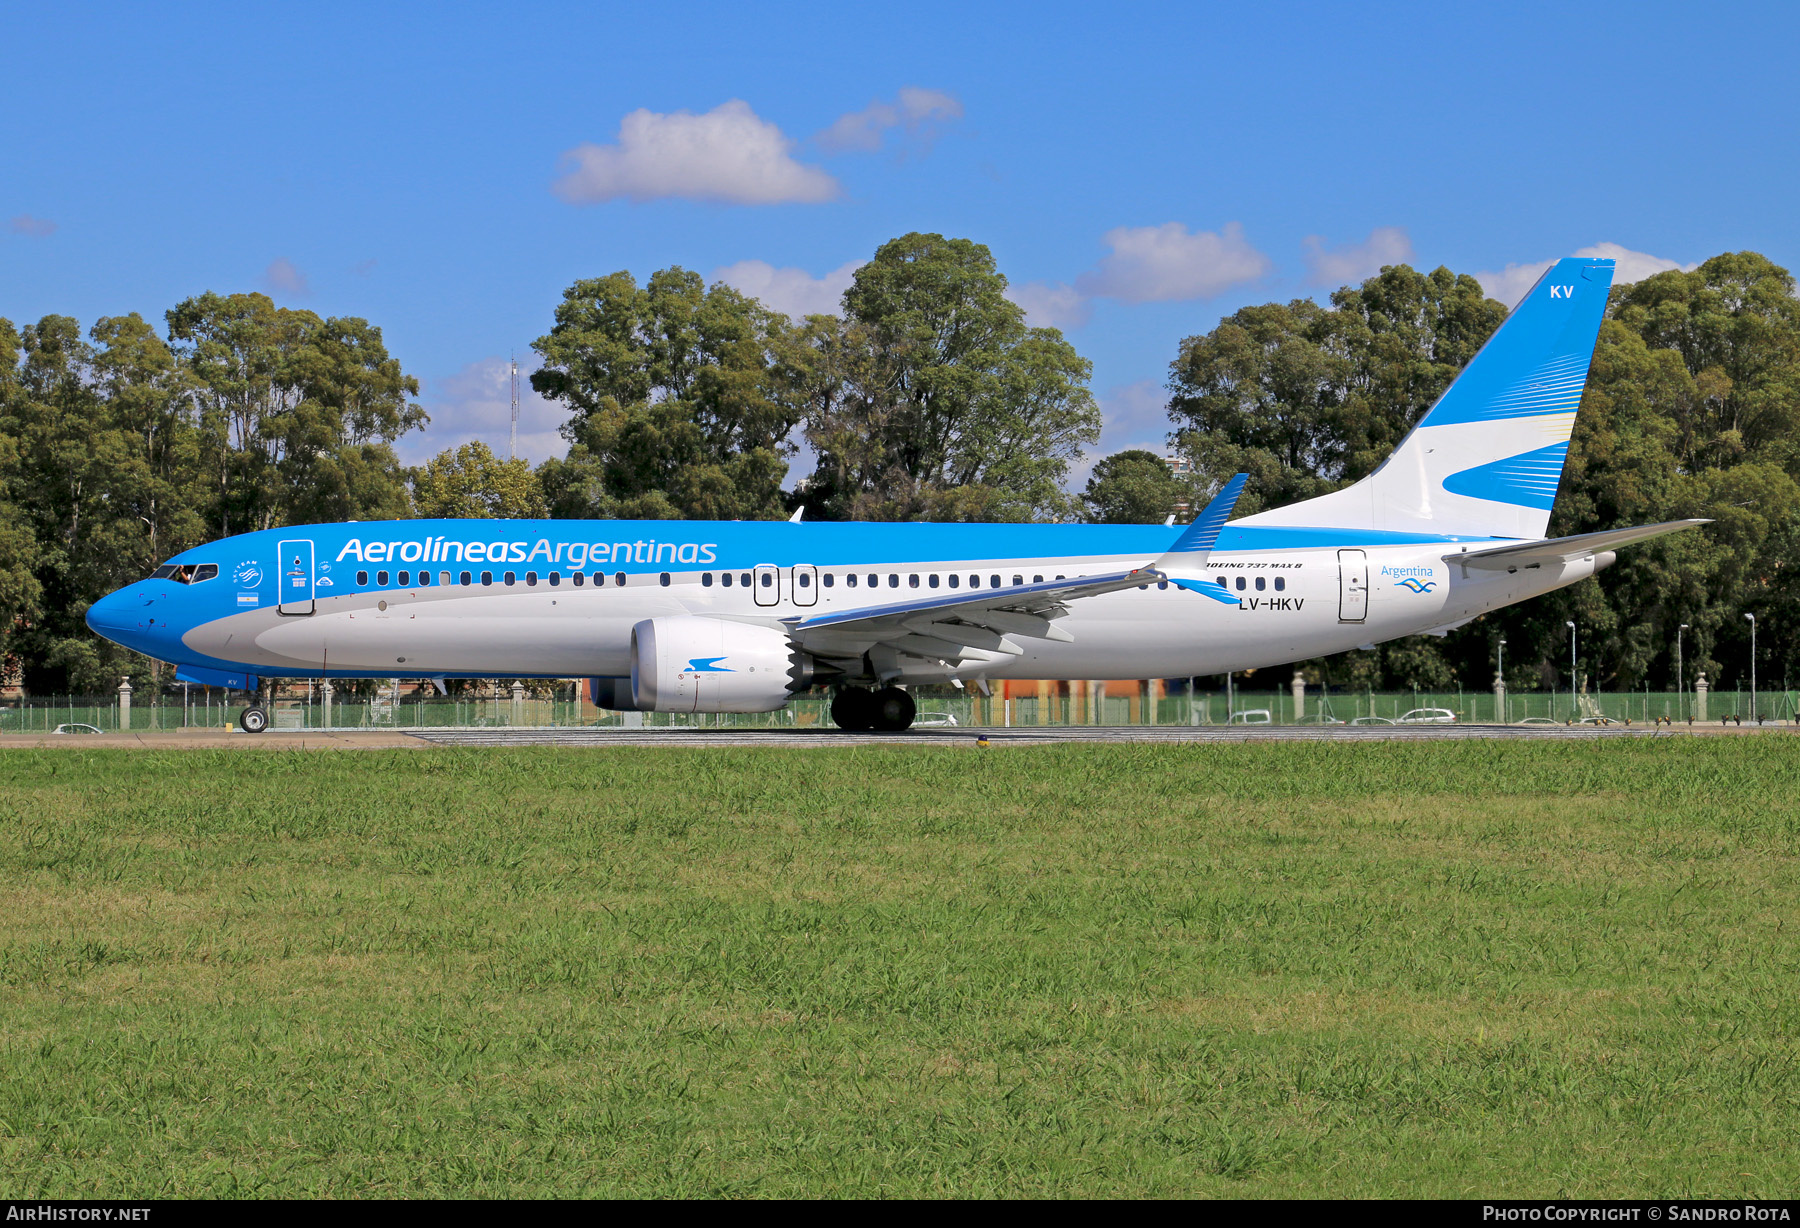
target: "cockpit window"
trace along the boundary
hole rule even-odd
[[[196,584],[215,578],[218,573],[218,566],[214,564],[199,564],[177,565],[165,564],[155,570],[151,579],[163,579],[182,584]]]

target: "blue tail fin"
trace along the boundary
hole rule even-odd
[[[1326,526],[1512,538],[1541,538],[1545,533],[1615,268],[1611,260],[1567,258],[1550,268],[1382,467],[1358,483],[1331,494],[1246,518],[1242,524]]]

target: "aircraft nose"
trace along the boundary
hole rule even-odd
[[[140,620],[133,605],[141,605],[142,601],[132,602],[127,590],[120,590],[101,598],[89,607],[85,619],[90,629],[101,635],[116,638],[115,633],[128,629],[136,630]]]

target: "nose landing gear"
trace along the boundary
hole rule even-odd
[[[834,698],[831,709],[832,720],[841,729],[848,731],[899,732],[910,727],[916,715],[916,705],[909,694],[897,687],[890,686],[877,691],[856,687],[846,687]]]

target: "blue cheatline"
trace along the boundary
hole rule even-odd
[[[1569,445],[1567,441],[1454,473],[1443,479],[1442,488],[1454,494],[1548,511],[1553,505]]]

